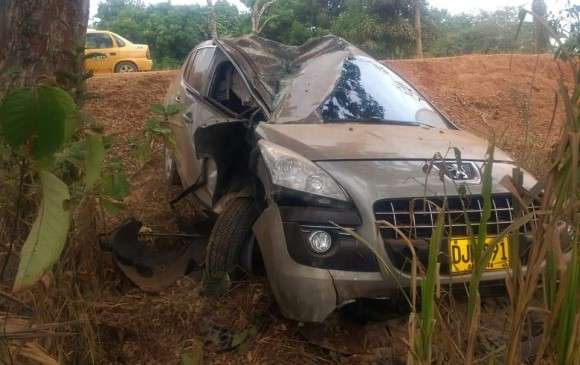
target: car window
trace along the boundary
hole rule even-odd
[[[183,69],[183,79],[187,82],[188,79],[189,81],[189,77],[193,70],[193,65],[194,61],[197,51],[193,50],[188,57],[185,62],[182,69]]]
[[[415,125],[423,123],[442,128],[448,127],[444,119],[417,91],[391,70],[370,58],[362,56],[348,57],[343,63],[341,75],[329,97],[322,104],[319,111],[325,123],[338,122],[378,122]]]
[[[204,75],[206,75],[208,70],[211,65],[212,60],[215,52],[215,47],[205,47],[197,50],[195,57],[184,73],[184,76],[186,83],[201,93],[204,85]]]
[[[256,109],[256,104],[240,73],[236,69],[232,63],[228,60],[224,60],[218,64],[211,79],[212,83],[209,90],[209,97],[228,109],[238,114],[245,114]]]
[[[100,49],[111,48],[113,47],[113,43],[111,38],[108,34],[104,33],[88,33],[86,41],[86,48],[91,49]]]
[[[113,38],[114,38],[116,43],[118,47],[124,47],[126,45],[125,41],[118,36],[114,34],[111,34]]]

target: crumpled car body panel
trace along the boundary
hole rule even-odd
[[[394,204],[404,205],[417,199],[428,197],[436,200],[448,196],[456,200],[464,193],[474,197],[473,204],[481,204],[481,171],[487,158],[488,142],[460,129],[401,77],[340,37],[327,36],[312,40],[301,46],[288,46],[253,35],[237,38],[224,38],[213,41],[241,75],[249,93],[261,109],[261,114],[254,109],[241,113],[237,121],[233,117],[213,118],[207,123],[189,122],[199,126],[192,134],[199,159],[213,158],[221,166],[229,167],[227,179],[218,173],[217,188],[226,197],[214,198],[211,207],[217,215],[228,199],[241,191],[254,198],[261,211],[253,230],[274,295],[285,317],[301,321],[322,321],[338,307],[358,298],[389,297],[401,287],[409,287],[411,278],[403,260],[405,247],[398,236],[385,238],[377,223],[383,217],[411,216],[411,210],[395,212]],[[300,191],[285,192],[274,184],[259,147],[260,140],[281,147],[304,158],[329,175],[344,191],[348,201],[332,202],[310,196],[302,200]],[[510,193],[501,183],[503,176],[512,174],[515,165],[509,154],[495,148],[492,193],[502,198],[496,202],[503,205],[494,211],[496,232],[510,219],[498,212],[512,212]],[[317,229],[331,233],[336,247],[322,256],[309,250],[309,235]],[[476,173],[477,179],[453,180],[446,171],[433,167],[434,162],[460,165],[464,163]],[[381,103],[368,96],[382,87],[380,80],[362,80],[362,71],[379,72],[388,82],[389,93]],[[334,224],[338,218],[342,226],[355,230],[389,266],[389,273],[379,264],[370,249]],[[407,120],[382,120],[376,116],[402,114],[397,108],[399,99],[412,104]],[[464,283],[471,275],[441,272],[440,279],[443,284]],[[505,278],[505,271],[490,271],[483,274],[483,281],[496,282]],[[415,231],[415,242],[420,255],[424,254],[426,235]],[[530,189],[537,181],[525,171],[523,187]],[[347,110],[350,104],[358,104],[359,110]],[[441,256],[449,254],[442,243]],[[232,149],[236,142],[243,141],[240,148]],[[433,218],[432,212],[426,212],[425,219]],[[231,133],[217,133],[228,128]],[[425,221],[426,230],[433,224]],[[191,153],[185,147],[180,153]],[[398,93],[393,100],[388,97]]]

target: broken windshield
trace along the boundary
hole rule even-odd
[[[350,56],[343,61],[340,77],[331,93],[318,109],[324,123],[353,122],[416,125],[426,124],[441,128],[447,128],[448,126],[441,115],[414,89],[395,73],[371,58],[360,56]]]

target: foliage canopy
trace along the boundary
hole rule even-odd
[[[276,0],[264,15],[262,36],[288,44],[300,45],[312,37],[332,33],[342,36],[376,57],[383,58],[406,58],[414,56],[415,36],[413,25],[414,0]],[[193,47],[202,41],[210,38],[207,7],[198,5],[174,6],[164,3],[145,6],[142,0],[106,0],[100,4],[93,25],[98,28],[116,32],[133,41],[150,45],[157,68],[169,68],[179,66]],[[525,21],[518,33],[519,21],[517,8],[506,8],[491,12],[452,15],[445,10],[434,8],[425,0],[420,0],[422,20],[422,39],[426,56],[447,56],[471,53],[494,53],[535,52],[534,22]],[[251,32],[251,18],[248,11],[242,11],[224,0],[218,0],[215,5],[219,36],[234,36]],[[257,0],[243,0],[245,6],[252,7]]]

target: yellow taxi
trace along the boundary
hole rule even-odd
[[[149,46],[144,44],[135,44],[119,35],[110,31],[96,30],[88,30],[86,39],[85,56],[84,64],[86,69],[98,73],[119,73],[145,71],[150,71],[153,64],[150,53]]]

